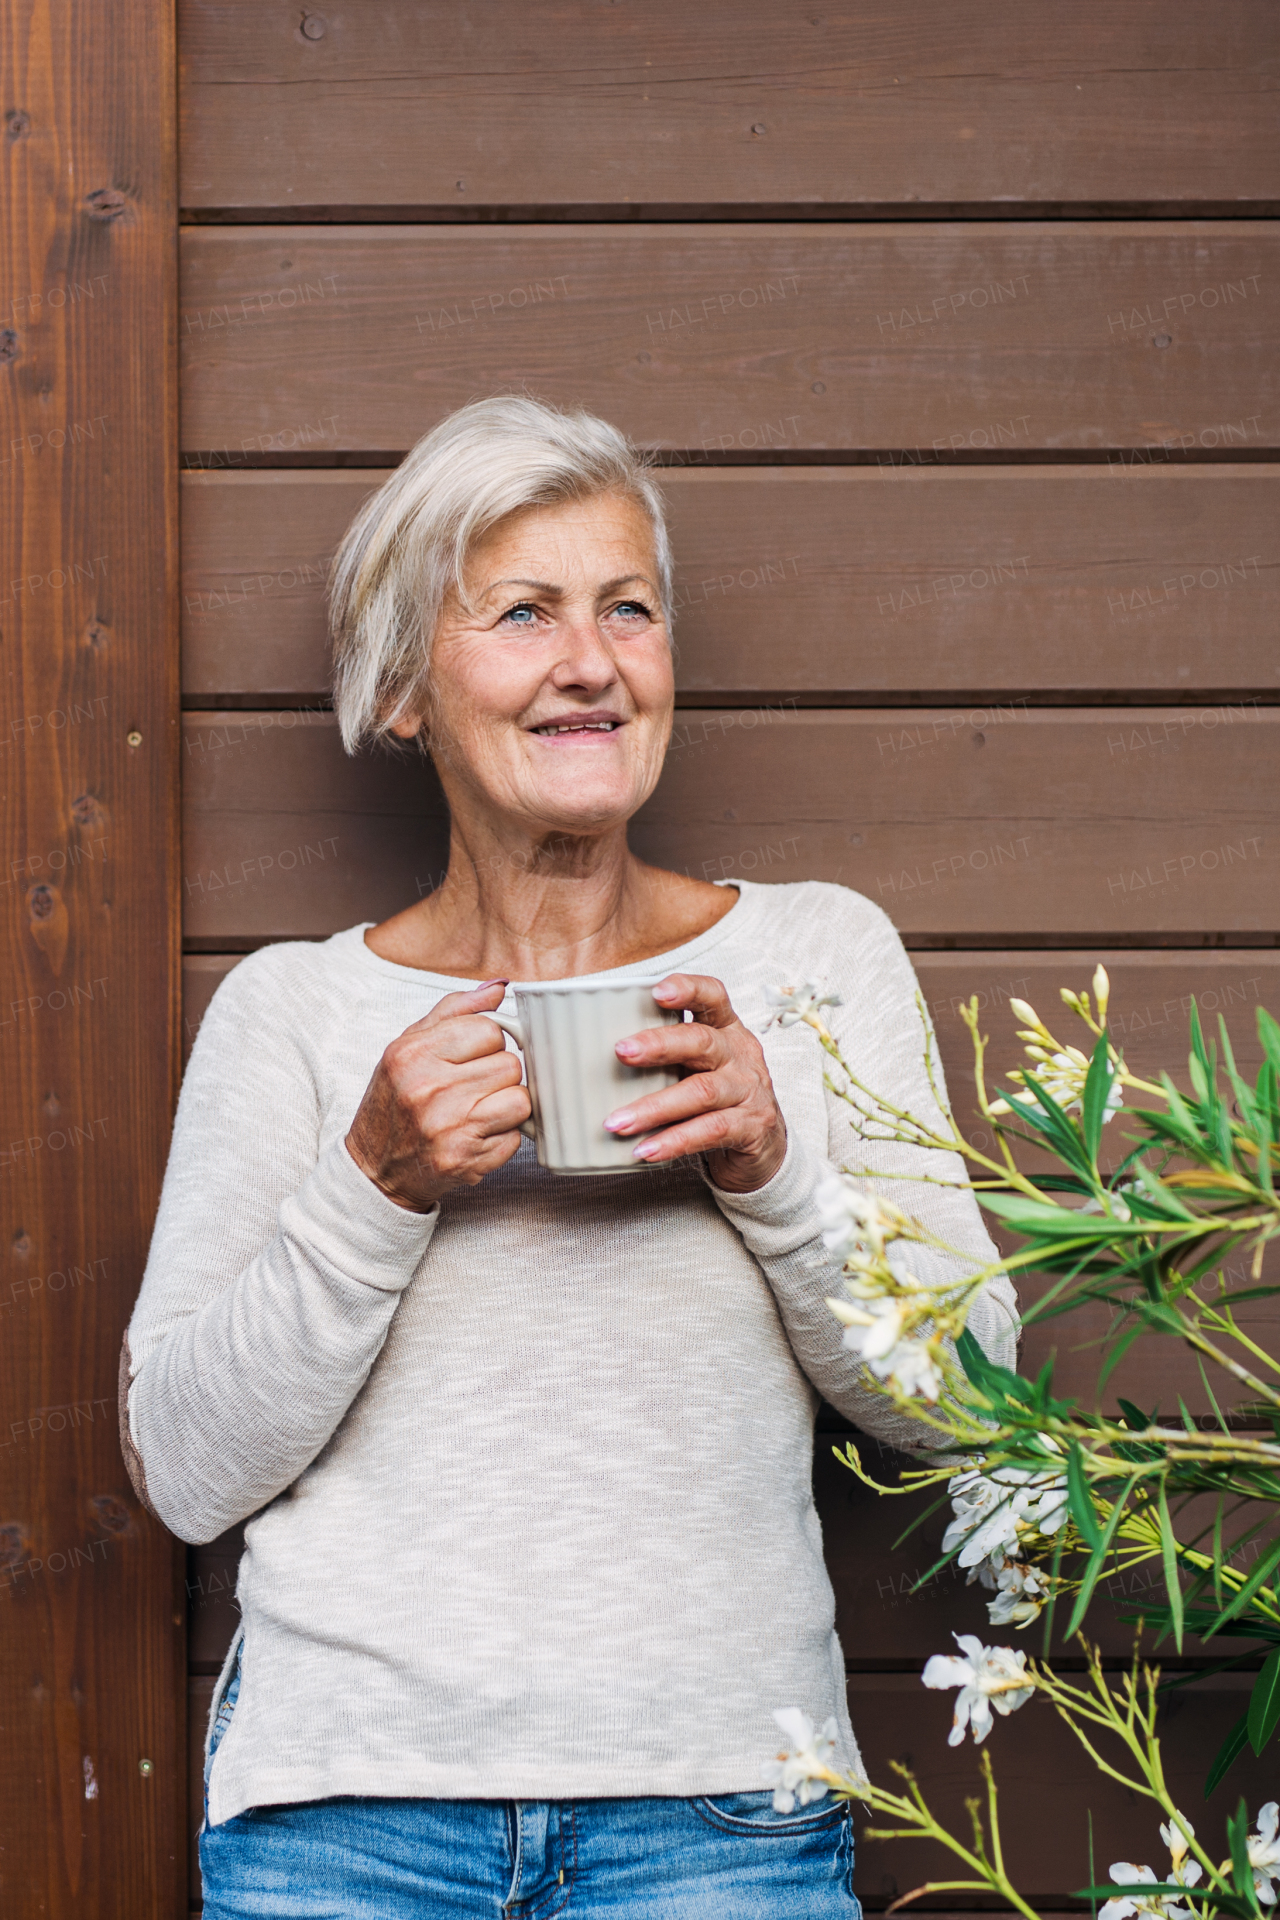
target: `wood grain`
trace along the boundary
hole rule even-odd
[[[8,1920],[71,1920],[91,1913],[171,1920],[185,1897],[182,1555],[135,1499],[121,1456],[115,1410],[118,1355],[145,1257],[165,1156],[178,1061],[176,503],[174,46],[170,8],[153,0],[19,2],[3,23],[5,132],[0,180],[0,428],[6,508],[0,528],[5,1006],[0,1035],[3,1332],[0,1336],[0,1397],[6,1410],[0,1489],[0,1652],[6,1738],[0,1744],[0,1906]]]
[[[836,467],[670,471],[662,476],[677,564],[675,601],[679,688],[686,694],[748,696],[762,689],[885,699],[910,689],[1077,692],[1092,689],[1185,696],[1197,690],[1274,689],[1280,682],[1274,635],[1280,618],[1280,466],[1235,465],[890,469]],[[324,586],[331,555],[358,506],[386,472],[186,473],[182,485],[183,689],[202,705],[248,695],[315,703],[327,699],[329,665]]]
[[[338,450],[402,451],[455,407],[481,394],[514,389],[594,409],[646,444],[706,456],[815,449],[905,452],[910,464],[956,454],[1203,446],[1203,435],[1236,428],[1255,446],[1276,444],[1280,224],[1273,222],[970,223],[924,225],[764,223],[422,227],[187,228],[182,243],[182,444],[220,469],[267,456],[330,458]]]
[[[183,81],[182,199],[186,207],[448,207],[664,203],[882,204],[977,203],[1243,201],[1280,194],[1270,97],[1274,18],[1261,0],[1231,0],[1214,10],[1083,0],[1049,19],[1006,0],[920,0],[908,10],[861,0],[834,13],[792,0],[710,0],[695,9],[667,0],[638,9],[562,0],[551,10],[496,0],[475,11],[431,0],[408,7],[356,0],[326,6],[317,38],[304,35],[300,11],[274,0],[182,0]],[[532,97],[553,138],[531,137],[525,105]]]
[[[1278,849],[1272,791],[1257,775],[1275,754],[1280,718],[1275,709],[1040,710],[998,706],[952,718],[899,710],[809,712],[766,706],[679,713],[663,778],[636,820],[632,842],[645,858],[701,878],[838,881],[868,894],[907,935],[1082,936],[1274,932]],[[323,935],[358,920],[382,918],[438,884],[447,852],[444,806],[429,767],[416,757],[383,753],[346,760],[330,714],[207,713],[186,715],[184,924],[188,940],[213,952],[279,937]]]

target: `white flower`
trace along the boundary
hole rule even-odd
[[[827,1299],[828,1307],[845,1328],[842,1345],[868,1362],[883,1359],[892,1352],[902,1338],[903,1324],[913,1303],[900,1298],[878,1297],[863,1305],[837,1298]]]
[[[967,1725],[971,1727],[975,1744],[980,1744],[992,1729],[992,1708],[1006,1716],[1030,1699],[1035,1687],[1025,1674],[1025,1654],[1006,1647],[985,1648],[975,1635],[953,1635],[964,1657],[934,1655],[927,1661],[922,1677],[925,1686],[934,1689],[959,1688],[948,1745],[961,1745]]]
[[[885,1360],[871,1362],[871,1369],[879,1378],[885,1379],[904,1399],[918,1392],[930,1404],[936,1403],[943,1392],[943,1379],[935,1357],[926,1342],[918,1340],[903,1340]]]
[[[816,1734],[810,1718],[796,1707],[774,1711],[773,1717],[792,1743],[766,1765],[766,1784],[774,1788],[773,1804],[776,1811],[785,1814],[792,1812],[798,1800],[802,1806],[824,1798],[829,1783],[823,1776],[829,1773],[836,1746],[836,1721],[829,1717]]]
[[[1275,1800],[1261,1806],[1258,1815],[1258,1832],[1248,1834],[1247,1844],[1248,1861],[1254,1872],[1254,1884],[1259,1900],[1269,1905],[1276,1903],[1277,1896],[1272,1877],[1280,1867],[1280,1840],[1277,1836],[1278,1808]]]
[[[880,1381],[887,1380],[905,1398],[917,1392],[932,1403],[940,1397],[944,1383],[935,1357],[926,1341],[903,1336],[907,1317],[920,1311],[920,1301],[880,1296],[861,1304],[841,1299],[827,1299],[827,1305],[845,1327],[842,1344],[861,1358]]]
[[[1171,1896],[1127,1893],[1106,1901],[1099,1911],[1098,1920],[1130,1920],[1139,1915],[1161,1916],[1161,1920],[1194,1920],[1190,1908]],[[1146,1884],[1151,1885],[1160,1884],[1153,1870],[1147,1866],[1137,1866],[1128,1862],[1115,1862],[1108,1869],[1113,1882],[1122,1885]],[[1196,1865],[1196,1874],[1189,1877],[1189,1884],[1199,1875],[1198,1863],[1191,1863]]]
[[[1051,1470],[998,1467],[988,1471],[980,1466],[953,1477],[949,1484],[955,1515],[943,1536],[945,1553],[964,1542],[958,1557],[960,1566],[973,1567],[985,1559],[1018,1548],[1020,1528],[1033,1527],[1046,1534],[1056,1531],[1067,1517],[1066,1477]]]
[[[1026,1626],[1037,1618],[1045,1605],[1050,1591],[1049,1579],[1042,1570],[1014,1561],[1006,1561],[995,1577],[996,1599],[987,1603],[989,1622],[992,1627],[1012,1624],[1017,1627]]]
[[[1178,1810],[1175,1821],[1160,1826],[1160,1835],[1171,1855],[1172,1863],[1172,1877],[1187,1885],[1194,1885],[1201,1877],[1201,1866],[1196,1860],[1186,1858],[1195,1829],[1188,1819]]]
[[[840,995],[823,990],[819,983],[807,979],[797,987],[764,987],[765,1003],[773,1009],[765,1029],[775,1023],[787,1027],[815,1015],[821,1007],[843,1005]]]
[[[886,1242],[899,1238],[907,1224],[904,1216],[890,1204],[865,1191],[844,1174],[832,1174],[819,1183],[813,1194],[822,1223],[824,1244],[833,1255],[843,1259],[855,1254],[872,1254],[878,1259],[884,1259]]]

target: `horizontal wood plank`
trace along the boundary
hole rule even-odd
[[[677,563],[675,603],[679,686],[685,693],[740,695],[767,687],[793,694],[893,695],[909,689],[1080,692],[1093,689],[1166,694],[1280,687],[1275,633],[1280,620],[1280,465],[1117,465],[922,469],[839,467],[667,471],[663,478]],[[187,473],[182,486],[183,692],[203,703],[244,695],[323,702],[330,682],[324,587],[332,552],[361,502],[386,473],[320,472]]]
[[[708,0],[692,9],[676,0],[650,0],[643,10],[564,0],[551,9],[498,0],[474,10],[436,1],[342,0],[309,17],[277,0],[183,0],[178,9],[183,78],[182,197],[185,207],[515,206],[650,203],[856,204],[1243,201],[1280,194],[1270,90],[1274,18],[1264,0],[1230,0],[1212,9],[1163,7],[1154,0],[1082,0],[1049,16],[1005,0],[918,0],[908,10],[860,0],[833,13],[796,0]],[[532,98],[553,138],[532,137],[521,104]]]
[[[956,726],[916,711],[794,711],[765,707],[679,713],[662,780],[636,821],[632,840],[643,857],[698,877],[835,881],[867,893],[908,934],[1063,936],[1275,932],[1278,847],[1272,767],[1280,734],[1280,711],[1263,708],[1125,710],[993,708],[979,727],[967,713]],[[448,849],[443,801],[428,765],[405,753],[344,758],[331,714],[187,714],[183,897],[188,941],[213,952],[276,937],[322,935],[361,919],[380,919],[439,884]]]
[[[904,450],[912,461],[996,451],[1194,447],[1234,426],[1264,446],[1277,438],[1280,222],[748,224],[266,227],[186,229],[182,249],[182,445],[221,469],[265,456],[403,450],[455,407],[485,392],[527,389],[551,401],[587,405],[650,446],[717,456],[789,449]]]

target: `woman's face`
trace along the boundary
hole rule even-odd
[[[467,608],[454,594],[443,610],[432,653],[431,742],[452,810],[497,815],[524,830],[594,834],[628,820],[656,785],[668,741],[675,699],[671,647],[659,601],[653,537],[645,512],[629,499],[609,495],[514,513],[476,544],[466,567]],[[395,731],[410,735],[418,725],[410,720]]]

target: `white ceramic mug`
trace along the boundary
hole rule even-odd
[[[516,988],[518,1020],[499,1013],[488,1015],[512,1038],[523,1053],[534,1118],[521,1129],[536,1143],[540,1165],[555,1173],[577,1175],[645,1169],[634,1157],[634,1147],[649,1134],[616,1136],[604,1130],[604,1118],[620,1106],[676,1083],[681,1076],[676,1069],[638,1069],[623,1064],[614,1051],[617,1042],[647,1028],[682,1023],[683,1013],[661,1009],[652,998],[657,980],[594,985],[565,981]]]

